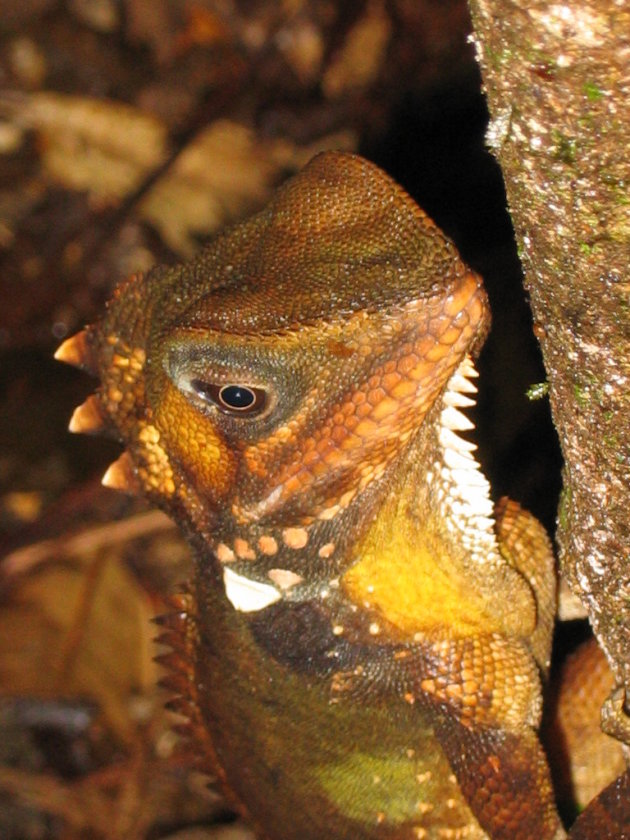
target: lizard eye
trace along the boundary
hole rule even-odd
[[[242,384],[236,384],[219,385],[198,379],[193,379],[190,384],[199,397],[212,404],[225,413],[235,415],[255,415],[263,411],[267,403],[267,394],[264,389]]]

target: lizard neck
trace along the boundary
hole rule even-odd
[[[458,410],[475,404],[471,396],[477,390],[470,380],[478,375],[467,357],[450,380],[441,399],[432,410],[436,415],[435,422],[426,422],[396,473],[397,478],[364,537],[355,546],[354,561],[342,579],[342,586],[352,602],[379,615],[383,621],[371,624],[374,635],[382,633],[417,641],[432,634],[465,637],[494,632],[509,632],[506,610],[500,603],[505,588],[496,581],[508,578],[525,610],[531,597],[501,555],[495,533],[495,524],[489,486],[473,454],[476,446],[459,436],[459,432],[472,429],[474,425]]]

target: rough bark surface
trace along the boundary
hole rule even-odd
[[[606,727],[630,744],[628,688],[630,684],[630,371],[630,50],[630,7],[626,0],[583,0],[558,4],[545,0],[470,0],[478,50],[492,117],[488,139],[503,169],[510,207],[521,251],[526,282],[546,365],[552,409],[565,459],[563,498],[560,505],[558,539],[562,574],[584,603],[597,636],[607,654],[620,687],[604,714]]]

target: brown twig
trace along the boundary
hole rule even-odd
[[[92,527],[70,536],[65,535],[57,538],[40,541],[13,551],[5,557],[0,566],[0,577],[6,582],[19,575],[23,575],[37,566],[60,557],[79,557],[111,545],[145,537],[164,531],[173,530],[174,526],[171,520],[162,512],[155,510],[133,516],[126,519]]]

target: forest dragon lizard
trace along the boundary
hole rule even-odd
[[[511,501],[492,504],[471,443],[459,434],[472,426],[460,409],[473,403],[476,354],[489,327],[486,298],[480,278],[462,263],[453,245],[392,179],[357,155],[324,152],[281,188],[267,209],[220,235],[189,264],[134,276],[120,286],[101,321],[63,344],[56,356],[100,377],[100,388],[73,414],[72,431],[115,431],[127,448],[104,476],[106,485],[142,492],[177,520],[193,548],[196,569],[190,595],[177,599],[178,610],[163,619],[171,686],[182,696],[173,705],[190,719],[190,730],[233,800],[262,837],[272,840],[467,838],[551,839],[564,836],[554,806],[547,764],[536,734],[541,712],[540,682],[548,667],[555,592],[552,553],[541,525]]]

